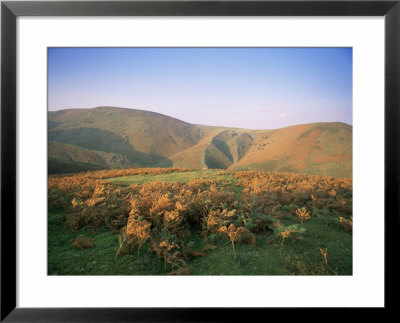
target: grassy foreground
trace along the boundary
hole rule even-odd
[[[279,197],[279,202],[270,209],[266,206],[261,210],[255,201],[252,207],[259,209],[261,213],[269,210],[275,220],[262,230],[254,226],[246,226],[249,222],[244,221],[243,227],[249,228],[248,232],[251,236],[251,243],[232,242],[226,235],[205,226],[204,219],[198,226],[191,224],[185,227],[185,238],[179,238],[180,231],[171,231],[168,242],[177,244],[179,252],[190,249],[190,255],[184,258],[185,268],[192,269],[184,274],[199,275],[352,275],[352,234],[344,229],[343,224],[338,219],[349,215],[347,209],[341,210],[339,206],[351,199],[351,192],[334,185],[338,193],[323,194],[316,192],[307,194],[302,191],[284,198]],[[150,185],[155,182],[181,183],[181,185],[203,180],[218,184],[221,192],[233,190],[235,195],[232,200],[223,200],[218,207],[230,209],[233,204],[238,211],[245,206],[239,206],[234,201],[239,199],[239,205],[246,203],[244,189],[252,187],[251,183],[267,183],[268,177],[248,180],[254,174],[237,174],[221,171],[184,171],[126,175],[122,176],[118,173],[88,173],[83,177],[56,177],[57,185],[49,180],[48,251],[48,275],[162,275],[171,274],[173,263],[166,263],[165,259],[154,251],[153,240],[147,239],[139,248],[127,248],[127,244],[117,257],[117,251],[121,250],[120,229],[135,213],[128,207],[124,219],[116,228],[111,225],[113,220],[95,222],[87,220],[95,210],[97,216],[103,210],[115,204],[115,200],[95,194],[96,186],[87,195],[87,203],[83,206],[84,194],[77,194],[77,187],[70,183],[81,184],[78,189],[84,192],[83,182],[90,183],[88,177],[95,177],[96,185],[101,181],[105,186],[104,191],[123,190],[128,195],[135,191],[143,204],[144,194],[137,191],[143,185]],[[310,218],[300,224],[293,212],[304,205],[310,212]],[[294,226],[303,230],[282,239],[279,229]],[[251,191],[251,198],[260,197],[260,205],[270,196],[267,189],[258,193]],[[71,222],[71,215],[85,214],[86,222]],[[123,209],[112,206],[109,213],[122,214]],[[71,207],[71,203],[76,203],[77,196],[81,196],[81,205]],[[216,208],[215,204],[206,211],[208,218]],[[248,213],[263,219],[261,215],[253,214],[251,206]],[[86,241],[88,246],[77,244],[80,240]],[[225,216],[225,222],[218,225],[228,227]],[[124,198],[117,197],[122,206]],[[72,213],[80,206],[79,213]],[[315,194],[317,202],[311,199]],[[236,218],[234,224],[240,227]],[[150,220],[151,211],[146,219]],[[273,197],[281,195],[275,192]],[[93,195],[98,199],[93,202]],[[157,227],[156,221],[151,225]]]
[[[282,246],[269,236],[257,235],[257,246],[242,244],[236,246],[237,259],[235,260],[231,246],[229,241],[218,241],[214,250],[209,251],[206,257],[195,257],[188,263],[193,267],[192,275],[352,275],[352,240],[350,235],[338,227],[327,226],[322,219],[314,218],[304,225],[307,230],[303,240],[285,242]],[[60,214],[49,213],[49,246],[48,275],[165,275],[163,262],[145,248],[139,257],[134,253],[116,257],[116,252],[118,248],[118,237],[110,230],[96,231],[88,229],[82,229],[76,232],[64,227]],[[82,249],[76,249],[70,241],[81,235],[91,238],[94,248]],[[328,247],[328,263],[326,264],[318,246]],[[193,242],[200,248],[202,239],[198,236],[193,238]]]
[[[229,178],[224,171],[208,170],[195,170],[191,171],[183,172],[178,172],[159,174],[150,174],[129,176],[124,176],[109,178],[105,179],[104,181],[121,185],[127,186],[128,185],[162,181],[160,182],[171,182],[184,183],[196,179],[210,179],[218,177],[226,179],[230,179]]]

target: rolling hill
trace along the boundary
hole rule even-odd
[[[352,176],[352,126],[340,122],[306,124],[271,130],[255,130],[190,124],[186,122],[161,114],[147,111],[112,107],[99,107],[90,109],[68,109],[48,113],[48,139],[49,173],[62,173],[98,169],[137,167],[162,167],[215,168],[233,170],[246,170],[251,169],[269,171],[287,171],[300,173],[347,177]]]

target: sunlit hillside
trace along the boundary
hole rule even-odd
[[[109,107],[99,107],[91,109],[74,109],[49,112],[49,173],[61,173],[100,169],[118,169],[130,167],[175,167],[241,170],[284,171],[300,173],[344,177],[352,176],[352,126],[340,122],[306,124],[271,130],[256,130],[191,124],[162,114],[147,111]]]

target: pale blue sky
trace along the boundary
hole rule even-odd
[[[48,48],[48,109],[51,111],[74,108],[90,108],[98,106],[113,106],[146,110],[162,113],[195,124],[216,125],[257,129],[272,129],[297,124],[316,122],[337,121],[352,124],[352,48]]]

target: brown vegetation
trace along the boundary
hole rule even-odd
[[[75,248],[80,249],[85,249],[92,248],[94,247],[92,242],[91,239],[82,235],[77,236],[72,242],[72,244]]]
[[[282,223],[296,213],[302,224],[312,216],[316,216],[320,210],[328,210],[337,216],[338,223],[351,233],[352,217],[352,180],[348,178],[325,177],[287,173],[264,173],[259,171],[225,172],[229,176],[212,179],[195,179],[185,183],[154,182],[124,186],[103,181],[102,179],[121,176],[145,174],[161,174],[169,172],[181,172],[189,170],[168,168],[166,169],[136,169],[97,171],[70,176],[53,176],[48,178],[48,190],[49,208],[62,209],[64,213],[65,225],[73,230],[77,230],[83,227],[99,228],[108,227],[119,235],[120,244],[116,254],[119,255],[136,250],[139,256],[141,248],[145,247],[154,252],[159,258],[164,260],[165,269],[174,274],[189,274],[191,269],[186,261],[192,257],[205,255],[205,251],[214,249],[213,240],[217,238],[226,238],[230,240],[235,258],[235,243],[256,244],[255,234],[274,234],[283,241],[289,237],[297,237],[305,231],[296,224],[286,226]],[[188,240],[194,231],[198,233],[205,239],[202,251],[193,250]]]

